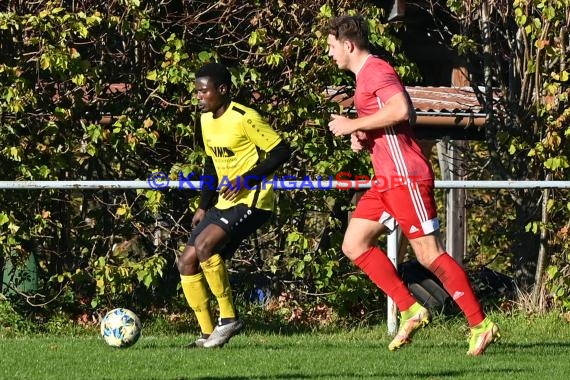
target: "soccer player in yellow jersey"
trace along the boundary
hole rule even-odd
[[[178,264],[183,292],[200,325],[201,335],[192,346],[209,348],[222,346],[243,328],[243,323],[237,316],[224,260],[230,258],[243,240],[269,220],[274,206],[274,197],[272,182],[261,181],[270,175],[292,156],[290,148],[256,111],[231,100],[231,75],[224,65],[210,62],[196,72],[196,94],[201,112],[201,124],[204,146],[208,156],[204,170],[204,180],[199,207],[192,220],[193,230],[183,253],[178,259]],[[219,322],[215,324],[211,314],[207,286],[216,298],[219,306]],[[218,199],[212,208],[217,189],[219,190]]]

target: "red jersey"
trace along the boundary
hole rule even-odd
[[[434,180],[434,175],[431,166],[415,141],[412,129],[408,121],[395,126],[368,131],[365,132],[369,143],[374,172],[378,181],[385,181],[384,185],[380,184],[377,188],[383,191],[410,183],[403,180],[408,178],[412,182]],[[398,75],[388,63],[378,57],[370,55],[356,75],[356,87],[354,99],[355,106],[359,117],[370,115],[376,113],[390,97],[405,90]]]

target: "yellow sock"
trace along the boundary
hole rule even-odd
[[[229,282],[228,273],[223,259],[219,254],[215,254],[200,264],[211,291],[217,299],[220,310],[220,318],[234,318],[236,317],[231,288]]]
[[[213,321],[209,305],[209,297],[206,285],[207,285],[203,273],[199,273],[195,275],[181,275],[181,285],[186,299],[189,305],[195,314],[200,327],[203,334],[211,334],[214,329],[214,321]]]

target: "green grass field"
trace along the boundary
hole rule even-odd
[[[429,327],[418,333],[411,346],[396,352],[389,352],[386,347],[390,339],[384,326],[323,333],[276,334],[248,328],[222,349],[190,349],[183,347],[195,337],[185,334],[152,334],[152,326],[143,328],[143,336],[135,346],[125,349],[114,349],[106,346],[95,330],[78,336],[32,335],[0,338],[0,378],[7,379],[380,379],[436,379],[455,378],[488,379],[566,379],[570,374],[570,323],[557,315],[537,316],[516,316],[492,315],[501,327],[502,339],[481,357],[469,357],[465,355],[467,348],[467,330],[460,318],[450,320],[436,319]]]

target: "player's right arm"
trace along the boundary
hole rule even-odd
[[[386,128],[398,125],[403,122],[408,121],[412,112],[408,101],[404,92],[400,92],[391,96],[378,111],[372,114],[354,119],[339,115],[332,115],[332,120],[328,125],[330,130],[336,136],[347,135],[359,131],[363,132]]]
[[[359,152],[368,147],[369,142],[365,133],[361,131],[356,131],[351,134],[351,149],[355,152]]]
[[[212,181],[208,181],[202,188],[200,200],[198,208],[194,214],[192,221],[192,226],[195,227],[203,218],[207,209],[213,205],[213,202],[216,195],[216,189],[218,180],[215,168],[213,161],[211,157],[207,157],[205,163],[203,173],[203,177],[208,179],[212,179]]]

